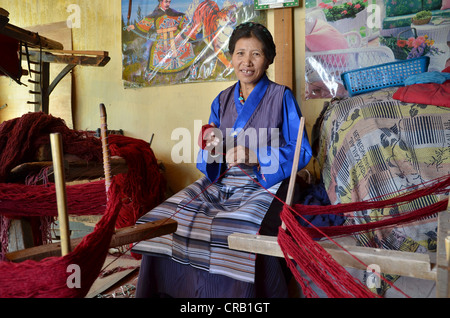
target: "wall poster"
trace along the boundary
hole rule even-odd
[[[305,34],[305,53],[306,57],[305,70],[306,90],[305,95],[307,99],[341,97],[348,96],[340,77],[340,73],[360,68],[418,57],[426,55],[430,57],[429,71],[441,71],[450,64],[450,0],[444,0],[329,0],[305,0],[306,15]]]
[[[152,0],[122,0],[122,35],[123,79],[125,88],[135,88],[209,81],[236,80],[230,63],[231,59],[228,49],[228,40],[235,26],[246,21],[253,21],[266,24],[266,18],[263,12],[254,10],[254,0]]]

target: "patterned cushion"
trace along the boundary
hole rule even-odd
[[[383,21],[383,29],[389,29],[403,27],[410,26],[411,24],[411,18],[416,14],[414,13],[415,14],[410,14],[399,16],[385,18]]]
[[[443,0],[422,0],[423,11],[424,10],[439,10],[441,9],[442,1]]]
[[[420,1],[400,0],[385,0],[386,16],[389,17],[402,16],[404,15],[416,13],[422,10],[422,2]],[[436,1],[434,0],[423,0],[426,1]]]

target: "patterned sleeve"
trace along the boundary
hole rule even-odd
[[[139,31],[143,33],[148,33],[150,30],[155,28],[155,23],[154,25],[155,19],[153,18],[145,17],[147,18],[142,19],[140,22],[136,23],[136,26]]]

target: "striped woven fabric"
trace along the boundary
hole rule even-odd
[[[211,183],[205,176],[201,178],[140,218],[137,223],[143,223],[165,218],[174,218],[178,223],[178,230],[173,234],[167,235],[138,243],[132,251],[136,253],[155,255],[165,255],[182,264],[189,264],[193,267],[207,271],[212,274],[221,274],[241,281],[253,283],[255,270],[255,255],[250,253],[228,249],[227,235],[235,233],[257,234],[264,216],[271,204],[273,197],[280,186],[281,182],[270,188],[270,192],[256,184],[247,174],[256,180],[251,169],[244,169],[245,173],[237,166],[229,170],[222,179],[215,183]]]

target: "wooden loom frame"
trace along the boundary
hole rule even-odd
[[[55,176],[55,185],[58,209],[58,218],[60,222],[61,241],[57,243],[43,245],[6,254],[6,258],[13,262],[21,262],[27,260],[32,260],[39,261],[49,257],[55,257],[64,256],[71,252],[84,238],[74,239],[70,240],[70,235],[68,213],[67,209],[66,182],[63,159],[62,138],[60,133],[52,133],[50,136],[53,164]],[[172,233],[176,231],[178,223],[172,219],[165,219],[127,227],[116,230],[111,239],[110,248],[124,246],[144,240]],[[107,122],[106,109],[104,104],[100,104],[101,126],[101,133],[103,160],[103,167],[105,179],[105,190],[107,193],[112,181],[112,177],[110,163],[110,153],[107,139]],[[94,297],[113,285],[131,271],[127,270],[122,273],[106,280],[96,280],[85,297],[89,298]],[[109,260],[105,258],[105,265],[109,266],[115,260]]]
[[[23,42],[30,47],[29,58],[30,64],[34,65],[34,70],[30,71],[36,74],[36,79],[28,82],[34,84],[34,90],[29,90],[34,97],[34,101],[27,102],[34,105],[35,112],[41,111],[49,115],[49,109],[50,95],[60,81],[71,71],[78,65],[83,66],[89,66],[104,67],[110,60],[109,53],[105,51],[82,51],[64,50],[62,44],[58,42],[39,35],[38,33],[29,31],[16,26],[9,23],[9,13],[0,7],[0,33]],[[50,81],[50,63],[67,64],[54,79]]]
[[[50,95],[59,82],[78,65],[103,67],[111,60],[107,51],[83,51],[63,50],[63,44],[39,35],[38,33],[29,31],[10,24],[7,11],[0,7],[0,33],[25,43],[30,47],[29,58],[31,64],[35,65],[36,80],[32,82],[36,88],[29,92],[35,95],[35,101],[28,104],[34,104],[36,112],[41,111],[49,115],[49,101]],[[89,166],[84,162],[63,162],[60,136],[52,133],[51,137],[52,145],[53,161],[25,163],[13,169],[12,174],[18,179],[31,170],[40,170],[45,167],[52,167],[57,185],[58,191],[58,214],[61,211],[65,229],[61,231],[61,242],[56,243],[30,247],[25,243],[23,249],[5,254],[6,259],[13,262],[21,262],[27,260],[39,261],[49,257],[58,257],[66,254],[81,242],[83,238],[70,239],[68,233],[67,216],[63,216],[66,208],[65,195],[65,182],[88,176],[92,179],[99,177],[104,173],[104,166],[94,164]],[[175,232],[178,224],[175,220],[167,219],[117,229],[111,240],[110,248],[122,246],[143,240]],[[50,63],[67,64],[65,68],[50,82]],[[118,169],[119,173],[126,172],[125,159],[116,157],[111,160],[112,166]],[[102,124],[102,138],[106,139],[106,109],[102,103],[100,109]],[[24,232],[28,226],[21,223],[19,231]],[[65,170],[70,171],[69,175],[65,176]],[[109,165],[111,157],[107,159]]]
[[[51,134],[52,152],[54,158],[55,182],[55,186],[57,190],[58,214],[62,221],[61,228],[61,242],[43,245],[12,252],[6,254],[6,258],[10,261],[15,262],[21,262],[27,260],[32,260],[39,261],[49,257],[55,257],[64,256],[77,246],[84,238],[70,239],[67,216],[67,208],[65,188],[65,179],[64,166],[62,156],[62,143],[59,134]],[[169,218],[160,220],[121,228],[116,230],[111,239],[110,248],[118,247],[172,233],[176,231],[178,224],[175,220]],[[107,143],[107,134],[106,111],[104,104],[100,104],[102,139],[102,146],[104,163],[105,185],[106,190],[108,189],[111,181],[111,176],[109,164],[109,151]]]
[[[423,254],[354,246],[347,246],[343,244],[344,248],[366,264],[377,264],[387,272],[404,276],[436,281],[436,297],[441,298],[450,298],[450,199],[446,210],[438,214],[438,234],[436,258],[432,260],[428,254]],[[294,89],[295,83],[293,72],[293,8],[274,9],[275,27],[275,34],[274,38],[277,48],[282,48],[275,61],[276,69],[275,78],[277,82]],[[280,257],[285,257],[277,241],[277,237],[233,233],[228,238],[229,247],[237,250]],[[343,266],[359,269],[368,270],[347,253],[331,242],[319,242],[332,257]],[[292,170],[289,191],[293,191],[292,175],[296,175],[298,171]],[[287,197],[286,203],[290,205],[291,198]]]
[[[436,296],[439,298],[450,298],[450,268],[449,264],[450,252],[450,199],[447,210],[438,214],[438,234],[436,259],[434,263],[431,262],[430,255],[424,254],[355,246],[342,246],[353,255],[366,264],[377,264],[386,273],[423,279],[436,281]],[[277,237],[234,233],[228,236],[228,244],[231,249],[239,250],[253,253],[281,257],[285,257],[277,241]],[[331,242],[318,242],[338,263],[345,267],[367,270],[361,263],[357,261],[345,251]],[[294,190],[300,151],[303,137],[304,123],[304,118],[301,118],[292,170],[286,200],[286,204],[292,206],[292,198]],[[285,223],[281,225],[285,229]]]

